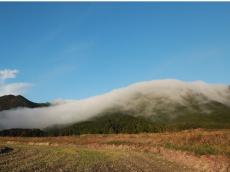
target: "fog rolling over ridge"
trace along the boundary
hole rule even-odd
[[[56,124],[63,124],[83,121],[89,119],[107,111],[120,111],[129,113],[130,115],[151,117],[153,121],[155,117],[157,118],[161,115],[166,115],[173,118],[182,113],[178,108],[186,109],[186,111],[202,111],[202,113],[210,113],[211,109],[206,106],[209,102],[215,102],[230,107],[230,89],[228,85],[214,84],[208,84],[201,81],[187,82],[176,80],[155,80],[153,81],[141,82],[122,88],[117,89],[105,94],[81,100],[61,100],[53,101],[51,106],[47,107],[37,108],[29,109],[31,108],[19,108],[11,110],[0,111],[0,128],[42,128]]]

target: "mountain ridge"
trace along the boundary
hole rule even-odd
[[[148,126],[149,122],[155,125],[161,124],[160,128],[164,128],[164,130],[176,130],[192,128],[230,128],[230,91],[229,86],[217,84],[209,84],[202,82],[186,82],[175,80],[158,80],[133,84],[124,88],[117,89],[102,95],[80,100],[56,101],[46,108],[19,108],[5,111],[0,113],[0,126],[5,129],[10,128],[38,128],[43,129],[49,127],[58,126],[58,130],[60,129],[71,130],[77,126],[81,126],[81,130],[77,129],[75,133],[82,133],[94,130],[100,132],[130,132],[130,128],[126,128],[125,125],[130,125],[129,121],[133,121],[136,125],[131,125],[136,132],[144,132],[140,126],[138,130],[134,128],[140,124]],[[112,126],[98,130],[85,124],[89,123],[93,126],[109,126],[107,122],[112,120],[124,125],[113,124],[121,127],[118,130],[111,129]],[[126,122],[118,122],[117,119],[122,119]],[[104,120],[109,118],[109,120]]]
[[[0,97],[0,111],[13,109],[21,107],[32,108],[42,107],[49,106],[49,103],[35,103],[27,99],[21,95],[5,95]]]

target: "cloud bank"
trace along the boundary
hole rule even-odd
[[[230,91],[229,86],[217,84],[208,84],[201,81],[190,82],[186,82],[175,80],[156,80],[145,82],[137,83],[124,88],[117,89],[105,94],[81,100],[57,100],[52,102],[52,106],[48,107],[31,109],[27,108],[21,108],[10,110],[0,112],[0,128],[42,128],[55,124],[62,124],[83,121],[95,116],[99,113],[112,108],[117,108],[123,110],[135,110],[138,106],[142,106],[142,115],[146,114],[150,111],[152,112],[158,108],[167,107],[166,109],[170,109],[169,104],[185,104],[184,97],[193,96],[195,95],[198,101],[216,101],[224,104],[230,107]]]
[[[11,94],[15,95],[19,94],[23,94],[27,88],[28,89],[31,85],[28,83],[6,83],[5,81],[8,79],[16,78],[17,75],[19,71],[15,69],[13,70],[6,69],[4,70],[0,70],[0,96],[5,95]]]

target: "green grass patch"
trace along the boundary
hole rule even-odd
[[[172,149],[186,151],[192,152],[196,155],[212,155],[219,154],[220,152],[220,151],[211,145],[207,144],[191,145],[178,145],[171,143],[167,143],[163,146],[170,149]]]

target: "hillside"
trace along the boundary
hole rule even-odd
[[[161,126],[158,124],[156,124],[143,117],[134,117],[126,114],[118,113],[120,112],[116,113],[104,114],[103,115],[96,117],[86,121],[67,125],[61,126],[63,125],[58,125],[49,127],[44,130],[47,131],[49,135],[71,135],[88,134],[107,133],[105,134],[114,133],[130,133],[151,132],[155,132],[159,131]]]
[[[191,128],[230,128],[230,90],[228,86],[207,84],[203,82],[191,82],[191,83],[174,80],[164,80],[160,81],[152,81],[134,84],[127,87],[115,90],[101,96],[85,100],[81,102],[71,102],[77,107],[84,110],[85,104],[89,104],[85,112],[91,111],[92,107],[96,110],[90,118],[74,123],[73,121],[63,127],[56,127],[56,129],[60,131],[61,135],[76,133],[128,133],[151,132],[155,132],[190,129]],[[76,116],[81,116],[82,111],[76,111]],[[112,126],[118,126],[118,130]]]
[[[160,132],[171,131],[178,131],[188,129],[204,128],[209,129],[230,129],[230,108],[226,106],[219,104],[210,104],[207,106],[212,106],[212,113],[203,113],[198,111],[190,112],[185,110],[184,114],[181,112],[177,112],[181,114],[174,118],[170,118],[170,114],[166,114],[162,115],[146,117],[140,116],[132,116],[130,112],[109,112],[98,115],[98,116],[82,122],[78,122],[71,124],[61,125],[57,125],[51,126],[45,129],[48,134],[52,136],[67,135],[91,134],[126,133]]]
[[[43,131],[39,129],[8,129],[6,130],[1,130],[0,132],[0,136],[6,136],[17,137],[15,136],[20,137],[37,137],[46,136],[46,133]]]
[[[24,97],[20,95],[17,96],[13,95],[4,95],[6,96],[1,96],[0,99],[0,111],[12,109],[20,107],[24,107],[31,108],[42,107],[50,105],[47,103],[35,103],[31,101],[30,101]]]
[[[86,120],[78,122],[72,122],[68,124],[52,126],[48,128],[49,133],[56,135],[67,135],[93,133],[130,133],[153,132],[176,131],[199,128],[215,129],[219,128],[223,129],[226,128],[230,128],[230,92],[229,87],[211,85],[207,85],[203,83],[182,83],[177,81],[173,86],[166,84],[170,82],[161,81],[163,82],[148,83],[132,85],[128,87],[108,93],[97,99],[105,99],[111,101],[112,97],[116,97],[112,99],[118,100],[113,105],[106,108],[101,112],[97,113],[92,117]],[[100,106],[96,101],[95,103]]]
[[[0,111],[0,128],[5,129],[18,128],[38,128],[47,130],[50,135],[67,135],[91,133],[131,133],[152,132],[175,131],[193,128],[230,128],[230,90],[228,85],[208,84],[200,81],[192,82],[186,82],[175,80],[163,80],[159,81],[152,81],[133,84],[124,88],[117,89],[102,95],[80,100],[62,100],[52,102],[50,107],[42,108],[18,108],[11,110]],[[7,100],[2,102],[4,109],[19,107],[37,107],[46,106],[49,104],[36,104],[20,96],[3,96]]]

